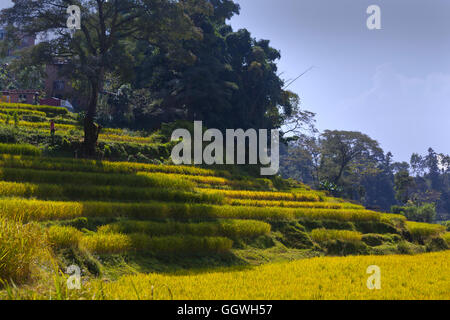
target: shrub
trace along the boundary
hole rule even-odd
[[[434,203],[426,203],[421,206],[417,206],[412,204],[405,206],[394,206],[390,209],[393,213],[400,214],[404,215],[408,220],[420,222],[426,222],[431,223],[435,220],[436,216],[436,208]]]

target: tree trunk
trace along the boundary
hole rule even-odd
[[[96,153],[96,149],[99,132],[99,127],[94,121],[96,116],[98,96],[99,92],[99,81],[91,81],[91,92],[90,99],[86,116],[84,122],[84,152],[85,156],[90,157],[94,157]]]

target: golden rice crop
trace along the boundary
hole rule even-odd
[[[48,238],[50,243],[56,247],[66,248],[69,247],[77,247],[80,240],[82,236],[82,232],[81,232],[75,228],[68,226],[51,226],[47,231]]]
[[[97,233],[93,235],[86,236],[81,239],[80,246],[92,252],[100,254],[105,254],[124,253],[132,250],[156,253],[171,254],[176,253],[180,254],[193,253],[197,254],[202,253],[218,253],[228,251],[232,246],[232,240],[221,237],[176,236],[156,237],[151,237],[145,234],[135,233],[128,235],[117,233]]]
[[[218,191],[213,189],[202,189],[202,192],[210,194],[214,194],[219,193],[224,195],[225,197],[233,199],[247,199],[270,200],[276,200],[299,201],[320,201],[320,195],[312,191],[291,193],[287,192],[278,192],[256,191],[234,190],[222,190]]]
[[[303,202],[295,201],[264,200],[240,199],[226,199],[226,203],[231,205],[246,206],[269,207],[295,208],[305,208],[328,209],[356,209],[361,210],[365,208],[361,205],[359,205],[348,203],[324,202],[311,202],[305,201]]]
[[[189,223],[169,222],[159,222],[141,221],[126,220],[103,226],[98,229],[98,233],[123,233],[127,234],[134,233],[141,233],[153,236],[181,235],[181,234],[201,236],[222,236],[232,238],[250,238],[270,233],[271,227],[269,224],[260,221],[248,220],[226,220],[214,222]]]
[[[36,225],[32,224],[23,225],[19,222],[13,221],[0,217],[0,280],[7,281],[11,280],[15,283],[22,283],[28,280],[31,274],[33,264],[37,262],[37,256],[45,245],[45,238],[42,233],[40,228]]]
[[[46,170],[23,169],[7,168],[0,168],[0,179],[5,181],[18,182],[44,183],[49,184],[66,184],[68,183],[80,185],[98,185],[119,186],[142,187],[148,187],[165,188],[183,190],[193,190],[194,184],[185,180],[178,179],[169,175],[165,175],[160,173],[114,174],[79,172],[52,171]]]
[[[319,242],[323,242],[332,240],[353,241],[359,241],[362,239],[362,235],[360,232],[344,230],[335,230],[325,229],[321,228],[323,229],[315,229],[311,231],[311,237],[314,241]]]
[[[44,112],[33,110],[20,109],[8,108],[1,108],[0,106],[0,114],[7,114],[11,115],[15,113],[16,113],[19,115],[31,115],[43,117],[46,117],[46,113]]]
[[[132,243],[130,237],[122,234],[104,233],[81,237],[79,246],[92,252],[103,254],[112,254],[123,253],[132,250]]]
[[[99,140],[106,141],[130,142],[134,143],[143,144],[149,144],[152,142],[150,137],[140,137],[132,136],[122,135],[111,133],[103,133],[99,135]]]
[[[437,236],[445,232],[447,230],[444,226],[436,224],[420,223],[418,222],[406,221],[406,225],[412,236],[414,240],[418,241],[422,241],[428,238],[433,236]]]
[[[189,274],[157,274],[126,276],[102,286],[103,291],[106,299],[137,299],[136,292],[143,299],[170,300],[276,300],[280,299],[291,300],[331,300],[335,299],[344,300],[408,300],[449,299],[450,287],[450,251],[409,256],[402,255],[376,256],[322,257],[260,266],[242,269],[238,267],[222,269],[208,272],[193,272]],[[381,271],[381,290],[368,290],[367,281],[370,274],[365,273],[370,265],[379,266]],[[94,288],[98,286],[97,282],[91,284]]]
[[[230,219],[261,220],[265,221],[292,220],[301,218],[316,219],[323,219],[343,221],[380,221],[380,213],[364,210],[344,210],[291,208],[230,206],[224,205],[218,205],[160,202],[134,203],[100,202],[71,202],[49,201],[14,199],[0,199],[0,215],[14,219],[22,219],[26,221],[62,220],[80,217],[123,217],[156,220],[173,219],[180,220],[199,219],[203,220]]]
[[[143,201],[152,200],[156,199],[161,200],[179,202],[214,203],[222,203],[223,199],[219,194],[203,194],[196,192],[158,188],[140,188],[109,186],[97,186],[70,184],[59,185],[53,184],[37,184],[9,182],[0,182],[0,196],[7,197],[24,197],[28,198],[35,197],[41,199],[50,200],[54,199],[61,200],[67,199],[78,200],[110,200]]]
[[[0,143],[0,153],[14,155],[21,155],[40,156],[42,152],[39,148],[28,144],[6,144]]]
[[[2,154],[0,157],[0,166],[14,168],[67,171],[97,172],[98,173],[125,173],[148,172],[156,172],[173,174],[192,175],[205,176],[230,175],[223,171],[218,171],[200,168],[193,166],[159,165],[139,163],[121,162],[113,162],[81,159],[61,158],[37,158],[22,156],[13,156]]]
[[[0,106],[3,109],[14,109],[31,110],[35,110],[47,113],[47,114],[64,115],[68,114],[69,113],[67,109],[63,107],[58,107],[42,105],[33,105],[18,103],[6,103],[2,102],[1,101]]]

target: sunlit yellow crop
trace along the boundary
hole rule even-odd
[[[450,251],[412,256],[363,256],[315,258],[286,263],[272,264],[246,269],[234,269],[185,275],[165,275],[159,274],[128,276],[122,278],[118,281],[103,285],[103,290],[107,299],[184,299],[188,300],[209,299],[227,300],[258,299],[396,299],[450,299]],[[381,269],[381,290],[368,290],[367,280],[370,275],[365,272],[370,265],[378,265]]]

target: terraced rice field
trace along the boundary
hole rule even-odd
[[[412,235],[409,244],[402,247],[425,248],[424,242],[433,237],[441,237],[448,242],[448,234],[439,226],[406,222],[403,216],[385,214],[368,210],[359,205],[347,203],[328,197],[324,193],[303,188],[293,191],[275,190],[269,182],[237,178],[226,172],[193,167],[52,158],[41,157],[38,149],[28,146],[0,145],[0,226],[0,279],[13,279],[16,284],[26,283],[32,279],[36,261],[48,259],[48,255],[56,257],[67,249],[104,260],[116,255],[196,257],[210,257],[249,256],[254,249],[261,254],[274,249],[299,254],[306,250],[317,255],[356,253],[385,253],[397,248],[399,238],[406,242],[404,234]],[[448,253],[427,256],[405,257],[322,258],[283,264],[271,264],[248,270],[228,269],[221,271],[202,272],[184,276],[152,274],[121,278],[104,289],[108,298],[136,298],[129,287],[131,283],[136,283],[142,298],[150,298],[144,283],[154,283],[156,287],[168,285],[176,298],[190,299],[337,298],[442,298],[448,282]],[[371,294],[362,289],[363,268],[369,263],[380,263],[386,270],[385,292]],[[422,270],[425,266],[438,273],[425,281]],[[162,299],[171,298],[159,288],[154,298]],[[98,281],[90,275],[90,287],[93,291]],[[440,281],[443,286],[433,291],[433,284]],[[409,273],[415,280],[404,285]],[[413,291],[423,284],[423,291]],[[347,289],[338,293],[340,286]],[[407,263],[412,263],[410,270]]]

